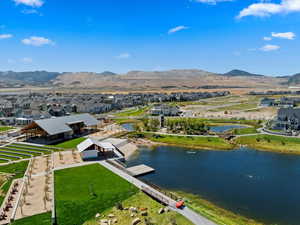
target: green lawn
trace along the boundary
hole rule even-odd
[[[177,195],[183,197],[185,200],[186,205],[188,206],[196,212],[200,214],[221,225],[262,225],[262,223],[257,222],[253,220],[231,212],[222,208],[221,208],[214,204],[208,201],[203,199],[199,196],[183,192],[175,192]]]
[[[14,127],[6,126],[0,126],[0,132],[3,132],[8,131],[14,129]]]
[[[250,134],[254,134],[259,132],[255,129],[257,128],[250,127],[246,127],[248,128],[241,128],[233,129],[232,132],[234,135],[239,135]]]
[[[1,188],[0,202],[0,206],[1,205],[4,199],[5,195],[9,189],[11,184],[14,179],[22,178],[24,175],[24,174],[26,171],[29,161],[23,161],[21,162],[12,164],[1,166],[0,167],[0,171],[1,173],[14,174],[14,176],[7,181]]]
[[[158,135],[146,133],[142,133],[145,137],[146,138],[154,142],[163,143],[172,145],[188,147],[205,149],[222,150],[228,150],[234,148],[234,146],[223,139],[218,137],[205,137],[185,136],[165,135]]]
[[[145,194],[140,192],[126,200],[121,203],[124,208],[128,207],[128,208],[132,206],[138,208],[147,208],[148,215],[145,217],[138,217],[141,219],[146,218],[151,220],[152,224],[163,225],[170,225],[172,221],[176,221],[176,224],[181,225],[194,225],[184,217],[179,214],[172,211],[161,214],[157,214],[160,208],[165,208],[161,204],[155,201],[151,198]],[[100,219],[106,218],[110,214],[116,215],[116,217],[118,220],[118,225],[130,225],[133,219],[130,215],[132,213],[128,210],[119,210],[114,207],[109,209],[102,213]],[[99,222],[96,221],[98,220],[94,218],[83,224],[86,225],[99,225]],[[141,225],[146,224],[142,222]]]
[[[37,215],[29,217],[28,217],[14,221],[12,224],[13,225],[51,225],[51,213],[44,213],[42,214]]]
[[[79,144],[83,141],[87,139],[85,137],[81,137],[79,138],[78,138],[70,140],[54,145],[49,145],[50,147],[54,147],[68,149],[72,149],[76,148],[78,144]]]
[[[137,188],[105,168],[98,164],[93,164],[91,165],[55,171],[55,196],[57,217],[59,225],[79,225],[94,217],[96,213],[100,213],[107,209],[112,207],[117,203],[125,200],[138,192]]]
[[[150,108],[150,106],[143,106],[145,107],[140,107],[136,108],[123,111],[115,114],[116,117],[124,117],[137,116],[141,116],[145,115]]]
[[[255,148],[259,150],[266,150],[279,152],[288,153],[300,153],[300,138],[290,137],[286,137],[271,135],[254,135],[252,136],[248,136],[240,137],[235,140],[238,144],[246,145],[250,147]]]

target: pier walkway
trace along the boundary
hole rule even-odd
[[[147,190],[147,192],[149,192],[153,193],[154,197],[158,198],[163,202],[167,204],[172,210],[182,215],[188,219],[196,225],[217,225],[217,224],[198,214],[187,207],[185,207],[182,209],[177,209],[175,206],[176,202],[172,199],[158,191],[152,187],[139,180],[119,169],[115,167],[109,163],[105,161],[100,161],[99,164],[103,166],[121,177],[131,183],[137,187],[142,190]]]

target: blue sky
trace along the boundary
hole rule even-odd
[[[286,75],[300,72],[299,64],[300,60],[300,0],[260,1],[240,0],[67,0],[0,0],[0,70],[12,70],[21,71],[34,70],[65,71],[86,71],[101,72],[105,70],[122,73],[132,70],[202,69],[214,72],[226,72],[235,68],[270,75]]]

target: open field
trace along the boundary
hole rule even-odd
[[[32,216],[17,220],[12,223],[12,225],[51,225],[51,213],[42,213],[44,214],[40,214],[33,216]]]
[[[144,107],[139,107],[132,109],[127,110],[114,114],[114,116],[119,117],[126,117],[137,116],[141,116],[145,115],[150,108],[150,106],[142,106]]]
[[[242,103],[240,104],[234,105],[226,107],[222,107],[210,110],[210,111],[215,112],[225,111],[236,110],[247,110],[252,109],[257,107],[257,103]]]
[[[258,135],[238,137],[235,141],[237,144],[246,145],[253,148],[263,150],[279,152],[286,153],[295,153],[300,154],[300,138],[292,137],[286,137],[271,135],[265,135],[262,134]]]
[[[176,221],[176,224],[183,225],[191,225],[193,224],[179,214],[172,211],[166,212],[160,215],[158,212],[160,208],[164,208],[164,206],[155,201],[151,198],[145,194],[140,192],[122,202],[122,206],[125,208],[134,207],[138,209],[143,209],[141,208],[147,209],[146,211],[148,215],[144,216],[140,215],[142,213],[137,213],[137,217],[139,217],[142,221],[139,225],[146,225],[145,218],[146,218],[153,223],[151,224],[168,225],[173,223],[170,223]],[[108,218],[108,214],[113,214],[118,221],[118,225],[130,225],[133,219],[129,210],[119,210],[114,207],[109,209],[102,213],[100,218]],[[93,219],[83,224],[85,225],[98,225],[97,219]]]
[[[70,140],[54,145],[49,145],[52,147],[67,149],[72,149],[76,148],[78,144],[85,140],[87,138],[81,137],[78,138]]]
[[[12,164],[0,166],[0,172],[6,174],[11,175],[8,179],[1,187],[0,205],[1,205],[7,192],[8,191],[13,180],[16,179],[23,177],[28,165],[28,161],[24,161],[20,162]]]
[[[67,225],[82,224],[88,220],[93,218],[97,213],[101,213],[105,210],[112,207],[117,203],[122,201],[137,193],[138,189],[137,188],[121,178],[98,164],[93,164],[91,165],[55,171],[55,189],[56,207],[58,222],[61,225]]]
[[[262,225],[262,224],[251,219],[249,219],[240,215],[235,214],[231,212],[219,207],[208,201],[203,199],[200,197],[196,195],[190,194],[183,192],[174,192],[178,195],[184,198],[187,206],[188,206],[196,212],[200,214],[205,216],[216,223],[222,225],[238,225],[236,224],[243,225]]]
[[[234,148],[234,145],[233,145],[221,138],[217,137],[206,137],[186,136],[164,135],[159,135],[148,133],[135,133],[128,135],[132,137],[141,136],[141,135],[145,138],[153,142],[161,143],[171,145],[181,146],[195,148],[201,149],[222,150],[228,150]]]
[[[245,128],[233,129],[232,132],[234,135],[238,135],[253,134],[258,133],[257,129],[253,127],[249,127]]]

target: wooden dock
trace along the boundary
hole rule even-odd
[[[133,177],[143,175],[154,172],[156,170],[146,165],[142,164],[141,165],[130,167],[125,169],[131,174],[132,174]]]

